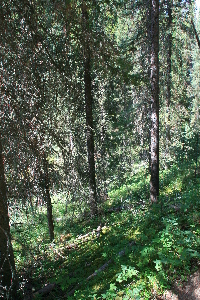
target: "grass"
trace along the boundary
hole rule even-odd
[[[23,286],[25,274],[30,273],[33,280],[33,285],[36,290],[48,282],[56,282],[58,288],[56,292],[51,292],[47,299],[151,299],[153,295],[160,294],[177,278],[183,278],[195,270],[200,259],[200,182],[188,170],[183,168],[178,170],[175,166],[168,170],[160,173],[161,185],[160,202],[153,206],[149,206],[149,176],[143,167],[134,175],[128,178],[123,186],[112,189],[109,193],[109,198],[101,207],[102,215],[95,219],[84,218],[78,210],[74,212],[74,208],[65,213],[65,204],[64,197],[57,195],[53,198],[53,206],[54,216],[62,218],[55,224],[55,239],[53,243],[49,242],[45,208],[40,208],[40,212],[30,213],[28,219],[23,210],[17,220],[20,224],[11,227],[17,268]],[[103,265],[111,259],[112,260],[108,266],[89,280],[86,279]],[[101,222],[102,228],[100,236],[92,231],[98,227]],[[121,206],[121,211],[110,211],[111,207],[116,207]],[[88,234],[84,239],[79,236]],[[69,294],[74,288],[74,294]],[[123,249],[123,255],[119,255]]]

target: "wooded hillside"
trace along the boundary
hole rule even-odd
[[[166,289],[178,280],[184,281],[187,275],[198,269],[200,258],[200,206],[199,85],[200,76],[199,39],[200,30],[199,17],[193,1],[163,0],[115,1],[33,0],[0,0],[0,49],[1,91],[0,114],[0,299],[160,299]]]

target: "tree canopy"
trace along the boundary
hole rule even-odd
[[[200,255],[199,240],[199,121],[199,18],[193,1],[157,0],[124,1],[24,0],[0,0],[0,68],[1,72],[0,137],[0,299],[30,299],[44,296],[48,299],[119,299],[151,299],[163,294],[168,285],[190,271],[198,264]]]

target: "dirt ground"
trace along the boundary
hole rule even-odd
[[[200,300],[200,269],[193,274],[189,276],[187,282],[175,282],[171,290],[165,292],[165,294],[161,297],[156,300]]]

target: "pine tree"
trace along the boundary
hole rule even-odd
[[[2,136],[0,131],[0,242],[0,298],[8,299],[12,299],[12,296],[15,295],[17,300],[15,268],[14,256],[11,241],[10,228],[9,223],[8,208],[5,177],[4,170],[3,152],[2,145]],[[1,131],[1,126],[0,129]]]
[[[159,60],[158,56],[159,50],[159,0],[152,0],[151,3],[151,74],[150,78],[151,90],[151,169],[150,192],[150,198],[152,203],[158,201],[159,193]]]

